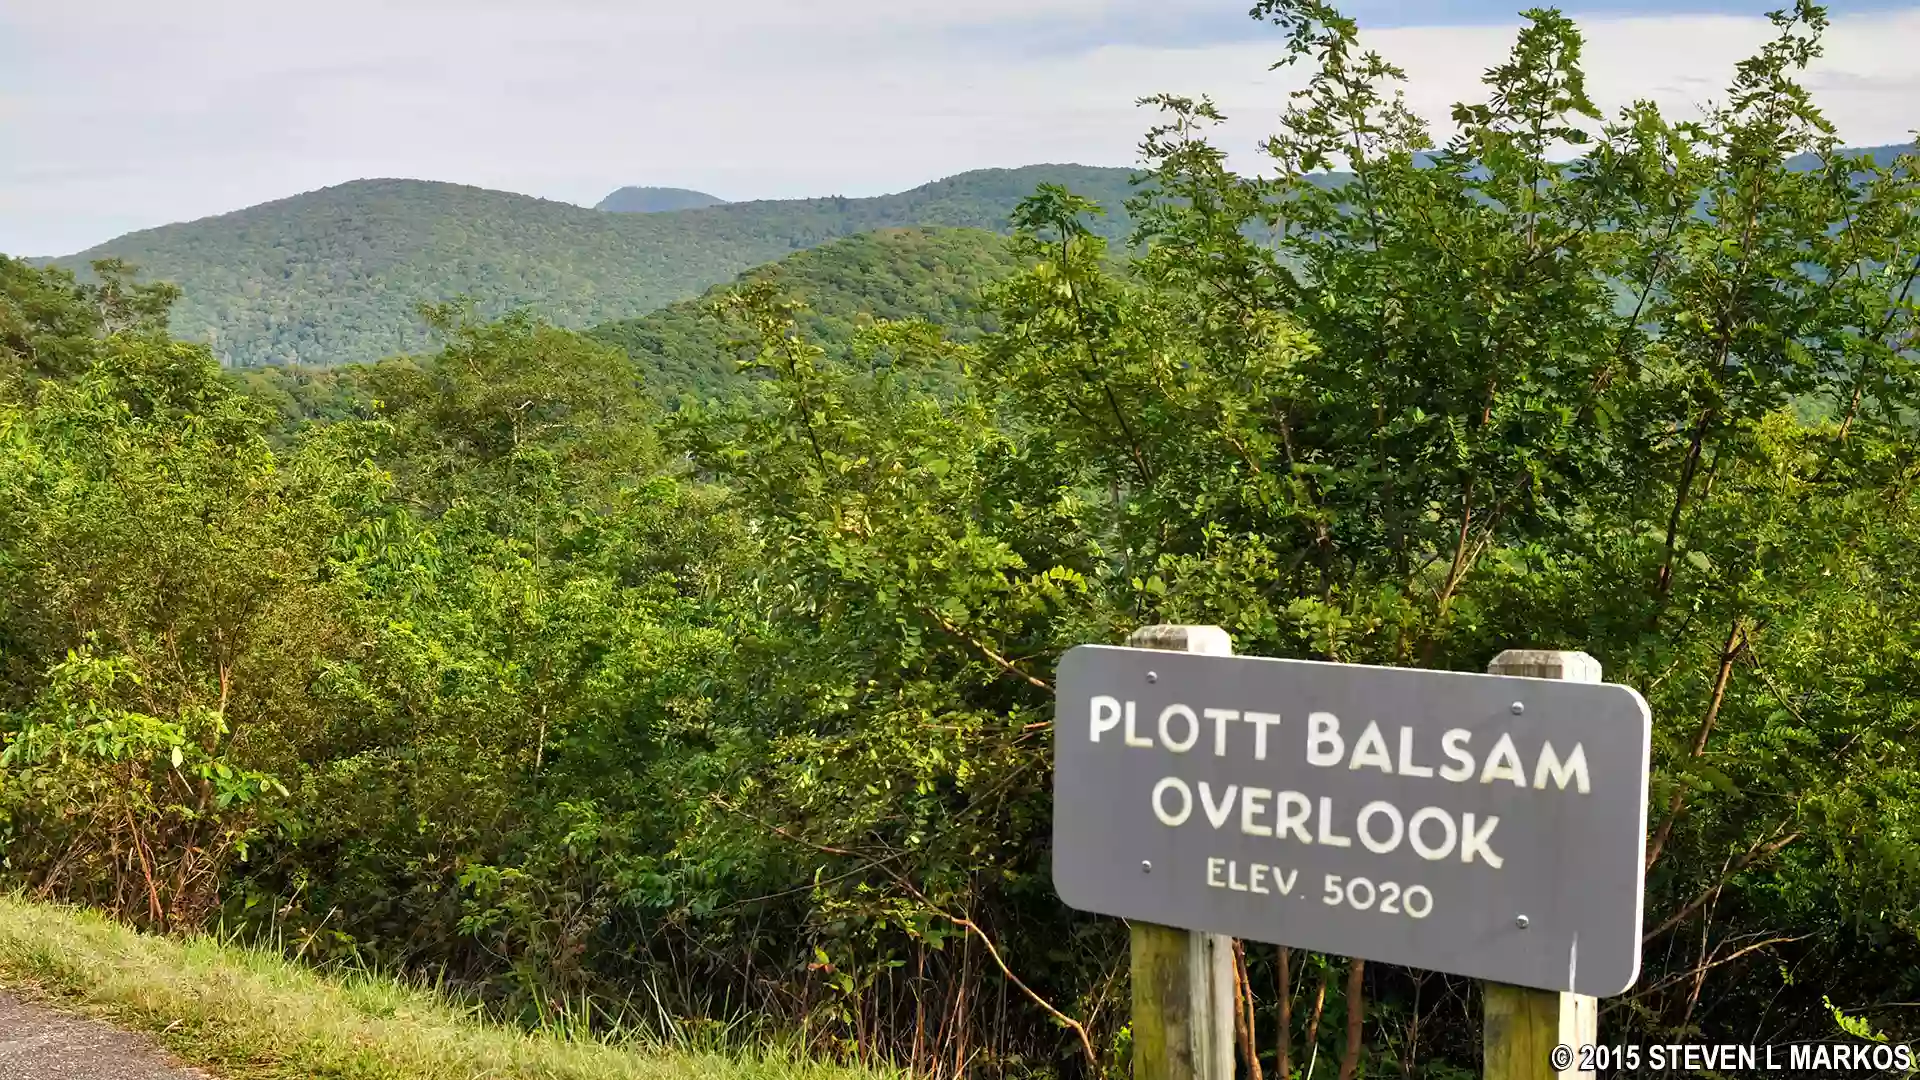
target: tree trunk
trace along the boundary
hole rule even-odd
[[[1353,1080],[1357,1070],[1362,1046],[1362,1035],[1364,1015],[1364,960],[1355,958],[1350,961],[1346,992],[1347,1021],[1346,1042],[1339,1067],[1338,1080]]]
[[[1278,949],[1277,969],[1278,1019],[1276,1071],[1276,1080],[1291,1080],[1290,1046],[1292,991],[1290,980],[1290,949],[1283,946]]]

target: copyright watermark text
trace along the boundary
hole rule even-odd
[[[1903,1044],[1881,1043],[1800,1043],[1779,1045],[1732,1044],[1559,1044],[1551,1052],[1550,1066],[1559,1071],[1573,1070],[1606,1074],[1709,1071],[1723,1073],[1758,1072],[1875,1073],[1909,1073],[1914,1067],[1915,1056],[1911,1047]]]

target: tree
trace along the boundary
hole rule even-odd
[[[16,389],[29,385],[25,380],[41,377],[71,377],[85,367],[99,338],[109,334],[164,334],[168,311],[180,294],[177,288],[167,283],[133,284],[134,270],[119,259],[106,259],[91,264],[96,281],[84,284],[59,268],[38,268],[0,254],[0,377],[8,378]]]
[[[269,823],[266,806],[287,792],[276,778],[309,751],[318,725],[311,688],[328,660],[348,649],[336,599],[319,573],[319,552],[363,478],[328,461],[308,459],[282,472],[261,440],[262,413],[224,387],[202,347],[117,335],[94,344],[96,359],[70,382],[41,382],[30,405],[0,405],[0,572],[0,637],[8,670],[0,706],[8,858],[35,885],[159,925],[194,925],[216,903],[228,868]]]
[[[779,541],[769,554],[782,656],[826,650],[781,697],[833,705],[831,714],[796,714],[766,755],[805,764],[774,803],[757,781],[732,798],[766,834],[846,860],[868,919],[905,919],[890,904],[1012,933],[1013,889],[983,898],[971,880],[1019,881],[1034,865],[990,846],[915,847],[915,836],[968,837],[960,822],[1043,821],[1042,752],[1014,734],[1041,710],[1051,658],[1072,640],[1109,640],[1139,621],[1223,623],[1249,653],[1475,669],[1505,645],[1585,648],[1651,699],[1658,720],[1649,930],[1657,941],[1684,931],[1694,946],[1650,962],[1642,987],[1609,1017],[1634,1038],[1702,1034],[1699,1004],[1709,990],[1730,1038],[1767,1016],[1804,1039],[1828,1033],[1833,1017],[1804,983],[1749,992],[1755,964],[1832,966],[1903,923],[1884,914],[1913,905],[1899,846],[1914,760],[1896,747],[1915,673],[1882,629],[1914,618],[1897,541],[1911,526],[1919,185],[1911,156],[1888,164],[1841,152],[1794,75],[1815,55],[1825,15],[1811,4],[1775,15],[1777,38],[1740,69],[1726,104],[1696,124],[1672,124],[1643,102],[1606,121],[1584,94],[1577,29],[1555,11],[1530,11],[1509,61],[1488,72],[1486,102],[1457,107],[1458,134],[1438,150],[1395,95],[1396,68],[1358,47],[1354,24],[1323,3],[1284,0],[1259,6],[1313,71],[1271,143],[1277,178],[1234,177],[1200,131],[1220,115],[1205,101],[1153,98],[1169,117],[1146,141],[1150,186],[1132,208],[1143,253],[1124,276],[1105,272],[1085,200],[1045,187],[1015,217],[1031,267],[993,292],[1000,331],[954,353],[971,383],[951,404],[896,393],[884,372],[831,362],[764,295],[744,295],[773,384],[754,419],[725,415],[693,449]],[[1111,951],[1062,970],[1020,937],[1025,973],[1066,1001],[1101,983]],[[1864,968],[1845,976],[1847,1000],[1899,1000],[1900,983]],[[886,792],[868,815],[822,815],[863,793]],[[967,740],[934,756],[922,747],[935,729]],[[1884,925],[1870,940],[1819,911]],[[934,811],[897,793],[948,792]],[[946,874],[938,896],[906,866]],[[1313,175],[1332,164],[1351,172],[1332,186]]]

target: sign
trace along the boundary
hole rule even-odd
[[[1082,645],[1061,658],[1056,685],[1053,877],[1065,903],[1084,911],[1536,988],[1610,997],[1632,986],[1639,971],[1651,719],[1637,692],[1620,685]]]

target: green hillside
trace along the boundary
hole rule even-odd
[[[702,192],[679,188],[628,186],[616,190],[595,206],[597,210],[620,213],[654,213],[696,209],[726,204],[727,200]]]
[[[1004,236],[983,230],[936,227],[888,228],[841,239],[751,269],[693,299],[679,301],[640,318],[602,323],[588,330],[588,336],[627,352],[656,396],[669,401],[690,392],[699,397],[738,382],[729,346],[737,333],[710,312],[711,303],[734,285],[757,281],[775,281],[783,295],[806,303],[802,326],[811,338],[835,353],[848,348],[859,326],[877,319],[924,319],[946,327],[955,340],[972,340],[998,326],[980,303],[980,289],[1021,269]],[[229,381],[280,414],[279,434],[287,434],[306,421],[331,421],[364,414],[373,393],[367,379],[373,366],[358,363],[327,368],[295,363],[228,371]],[[406,364],[408,359],[394,356],[384,363]]]
[[[523,306],[561,326],[579,328],[642,315],[756,266],[841,237],[893,226],[934,225],[1002,231],[1015,204],[1042,182],[1062,183],[1110,209],[1095,226],[1110,237],[1124,233],[1129,171],[1069,164],[968,172],[894,195],[737,203],[671,213],[621,214],[461,185],[390,179],[357,181],[202,220],[134,233],[58,261],[78,271],[94,258],[123,257],[149,276],[175,282],[185,291],[171,328],[187,339],[209,342],[223,363],[241,366],[293,362],[322,365],[368,360],[428,346],[427,332],[414,313],[417,303],[470,295],[483,315]]]
[[[636,360],[655,389],[665,395],[715,389],[735,379],[728,329],[708,311],[712,301],[735,284],[765,280],[777,283],[783,294],[807,303],[804,325],[811,338],[831,349],[845,349],[861,324],[877,319],[922,318],[948,327],[955,339],[967,340],[996,328],[993,318],[977,304],[981,286],[1016,272],[1020,266],[1004,237],[984,230],[916,227],[883,230],[849,237],[746,272],[729,284],[715,286],[699,299],[681,301],[638,319],[611,322],[591,328],[590,336],[623,349]]]

